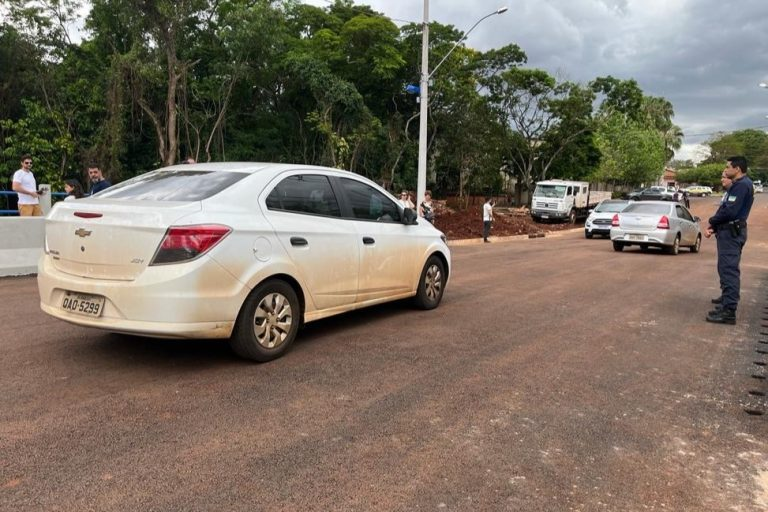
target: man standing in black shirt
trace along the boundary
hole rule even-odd
[[[90,189],[88,194],[89,196],[97,193],[111,186],[111,183],[106,179],[104,177],[99,167],[95,164],[88,165],[88,171],[89,179],[91,184]]]
[[[719,306],[707,314],[706,321],[716,323],[735,324],[737,307],[740,297],[740,258],[747,239],[747,221],[753,202],[753,183],[747,175],[747,162],[743,155],[727,158],[727,165],[722,173],[734,182],[727,191],[715,215],[709,219],[709,225],[704,236],[709,238],[715,233],[717,240],[718,262],[718,272],[720,279],[721,296],[711,301]]]

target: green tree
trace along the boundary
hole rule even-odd
[[[535,181],[547,178],[550,168],[581,138],[581,144],[591,144],[588,134],[592,128],[591,107],[593,96],[592,92],[576,84],[566,82],[558,84],[555,78],[542,70],[514,68],[493,76],[486,80],[490,93],[490,99],[503,123],[508,126],[510,132],[509,153],[507,160],[513,173],[520,178],[524,189],[531,191]]]
[[[652,182],[658,179],[662,174],[666,158],[662,137],[656,130],[648,128],[618,112],[614,112],[601,120],[596,133],[596,141],[602,155],[601,161],[597,171],[592,176],[592,180],[628,184],[638,184]]]
[[[759,170],[763,170],[768,169],[768,135],[764,131],[752,129],[747,129],[717,136],[712,140],[708,142],[711,152],[709,157],[705,162],[720,163],[724,163],[728,157],[733,156],[741,155],[746,157],[750,168],[750,174],[752,169]]]
[[[677,181],[681,183],[694,184],[713,187],[718,190],[721,186],[721,179],[722,172],[725,166],[724,163],[709,163],[705,164],[701,164],[695,167],[684,168],[677,171]]]
[[[75,149],[74,140],[65,132],[61,134],[57,128],[63,121],[56,113],[46,108],[38,102],[23,100],[24,112],[21,118],[17,120],[6,120],[0,121],[0,129],[5,134],[2,149],[2,158],[9,180],[14,171],[18,169],[20,157],[25,154],[31,154],[34,159],[34,171],[38,183],[48,183],[58,187],[62,186],[64,173],[61,167],[62,162],[70,161]]]

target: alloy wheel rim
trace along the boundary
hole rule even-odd
[[[288,300],[284,295],[275,292],[267,295],[261,300],[256,308],[253,320],[253,331],[257,341],[262,347],[270,349],[274,348],[282,344],[288,336],[293,324],[293,320],[292,309]]]
[[[438,297],[442,288],[442,274],[439,267],[435,264],[432,264],[427,270],[425,278],[425,288],[427,297],[432,301],[437,300]]]

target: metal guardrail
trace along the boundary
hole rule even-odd
[[[8,191],[0,190],[0,210],[0,216],[18,216],[18,209],[9,209],[10,203],[10,198],[15,196],[18,194],[13,191]],[[67,196],[67,192],[52,192],[51,195],[52,199],[61,200]],[[4,205],[4,209],[1,208]]]

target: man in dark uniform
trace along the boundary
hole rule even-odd
[[[719,306],[707,314],[706,320],[713,323],[735,324],[737,307],[740,297],[740,260],[743,247],[747,239],[747,221],[753,202],[753,183],[747,175],[747,160],[742,156],[727,158],[727,166],[722,173],[733,181],[714,216],[709,219],[709,225],[704,236],[710,238],[714,232],[717,239],[718,263],[718,272],[720,279],[721,296],[711,301]]]

